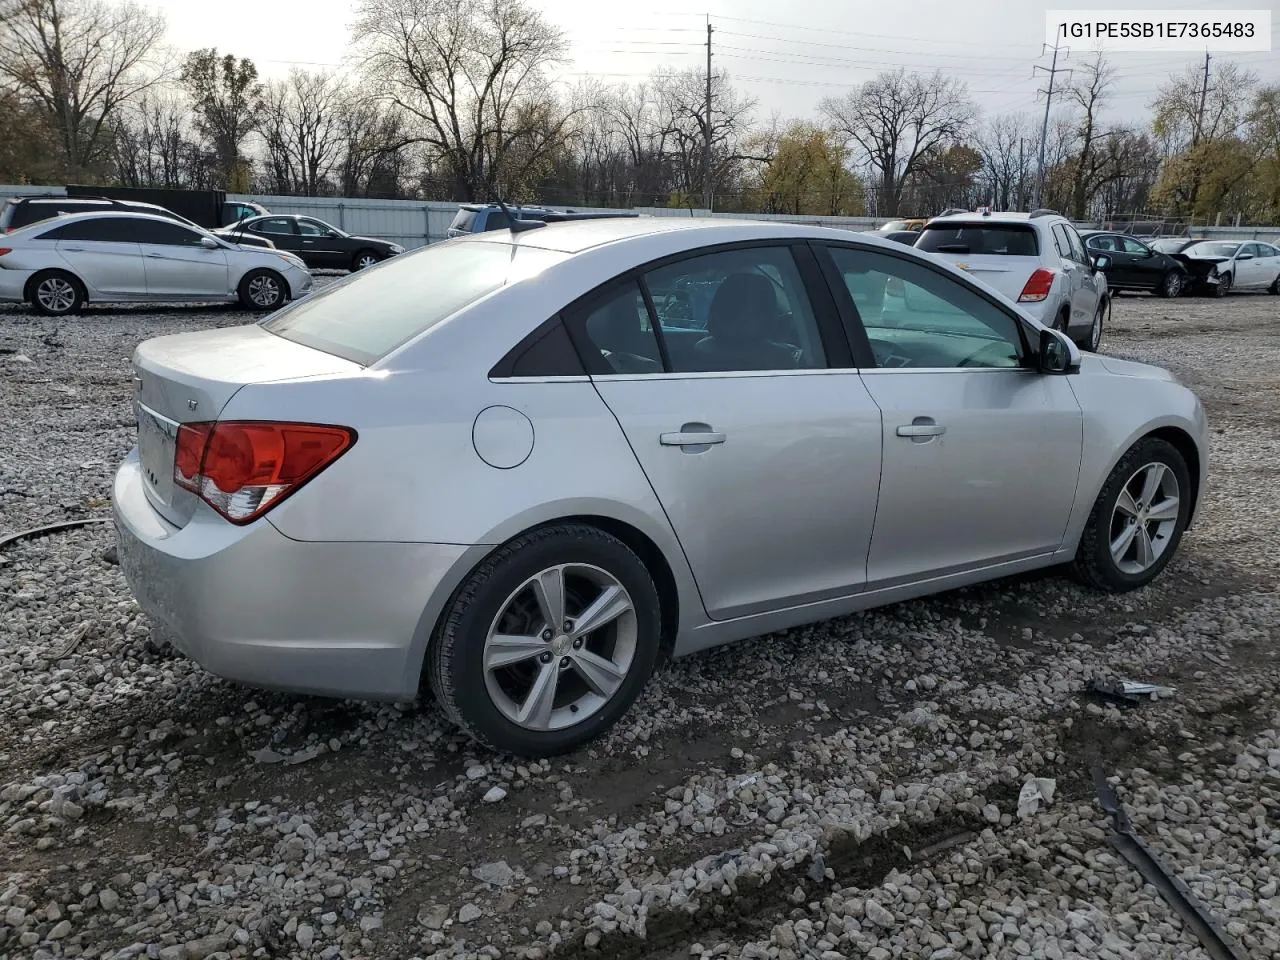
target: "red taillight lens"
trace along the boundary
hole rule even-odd
[[[1037,302],[1045,300],[1048,296],[1053,285],[1054,275],[1051,271],[1038,267],[1033,273],[1024,286],[1018,298],[1019,302]]]
[[[8,248],[0,247],[0,256],[6,255],[11,252],[12,248]]]
[[[244,525],[260,517],[340,457],[356,441],[356,434],[350,428],[326,425],[248,421],[185,424],[179,427],[175,452],[174,483],[194,493],[230,522]]]

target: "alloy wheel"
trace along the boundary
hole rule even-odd
[[[1122,572],[1131,575],[1140,575],[1157,563],[1172,542],[1180,514],[1180,493],[1177,475],[1163,462],[1151,462],[1137,470],[1122,487],[1113,510],[1110,527],[1110,549],[1112,558]]]
[[[36,297],[41,306],[51,313],[63,313],[69,310],[74,305],[76,297],[74,287],[67,281],[59,277],[49,277],[41,282],[36,288]]]
[[[248,288],[250,298],[255,305],[262,307],[270,307],[276,305],[281,300],[281,292],[279,284],[275,279],[269,276],[259,276],[252,279]]]
[[[486,690],[494,706],[512,723],[533,731],[559,730],[583,722],[607,705],[625,682],[637,651],[638,629],[633,599],[618,579],[597,565],[572,563],[547,568],[525,581],[504,601],[487,634],[482,657]]]
[[[1169,298],[1174,298],[1178,296],[1182,288],[1182,278],[1179,273],[1173,272],[1168,275],[1165,281],[1164,288],[1164,295]]]
[[[356,270],[363,270],[376,264],[378,260],[375,256],[367,254],[357,259],[356,266]]]

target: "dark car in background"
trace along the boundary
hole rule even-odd
[[[1131,236],[1106,231],[1085,231],[1080,234],[1090,255],[1104,254],[1109,261],[1103,270],[1110,291],[1130,291],[1151,292],[1167,298],[1177,297],[1187,289],[1190,279],[1185,265],[1172,257]]]
[[[160,206],[148,203],[115,200],[103,197],[84,197],[76,198],[49,195],[10,198],[0,212],[0,232],[11,233],[24,227],[65,214],[104,212],[139,213],[161,216],[189,225],[196,226],[189,219]]]
[[[1195,238],[1181,237],[1162,237],[1147,241],[1148,245],[1158,252],[1169,255],[1179,253],[1193,244],[1199,242]]]
[[[340,269],[354,271],[362,269],[404,252],[404,247],[386,240],[349,234],[318,219],[299,215],[272,214],[268,216],[251,217],[213,233],[236,244],[262,238],[268,239],[279,249],[295,253],[312,269]]]
[[[877,230],[872,234],[909,246],[913,246],[921,235],[921,231],[909,230],[901,230],[889,231]]]
[[[449,227],[446,236],[450,238],[476,233],[506,229],[511,226],[511,219],[498,204],[462,204]],[[637,213],[629,211],[601,211],[579,212],[571,210],[556,211],[541,207],[507,205],[507,209],[519,220],[541,221],[545,223],[589,219],[628,218],[639,217]]]

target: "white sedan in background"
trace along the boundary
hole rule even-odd
[[[86,302],[190,301],[242,303],[248,309],[273,310],[308,293],[314,280],[300,258],[285,251],[248,248],[225,241],[204,230],[154,215],[98,212],[68,215],[43,221],[5,236],[0,247],[0,301],[29,302],[41,314],[61,316],[77,312]]]

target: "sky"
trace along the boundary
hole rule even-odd
[[[1045,74],[1032,72],[1035,65],[1050,66],[1050,56],[1042,52],[1046,10],[1066,8],[1114,13],[1117,8],[1164,11],[1185,20],[1189,10],[1272,10],[1272,52],[1263,53],[1214,53],[1215,58],[1235,60],[1259,74],[1264,82],[1280,83],[1280,0],[891,0],[771,0],[703,0],[696,14],[676,0],[653,0],[655,9],[596,0],[527,0],[567,34],[573,62],[562,70],[566,84],[592,74],[607,82],[638,82],[658,66],[704,68],[707,18],[713,27],[713,67],[727,70],[734,85],[758,101],[757,115],[813,119],[824,96],[838,96],[882,71],[903,67],[928,73],[938,69],[965,82],[984,115],[1023,112],[1038,118],[1043,111]],[[348,28],[354,18],[357,0],[224,0],[212,4],[183,0],[141,0],[166,16],[168,42],[180,50],[211,46],[252,59],[266,78],[285,74],[294,65],[310,69],[342,67],[350,55]],[[1149,118],[1148,103],[1169,74],[1204,61],[1199,53],[1121,52],[1108,55],[1117,76],[1106,120],[1131,123]],[[1059,65],[1069,67],[1088,58],[1088,48],[1072,47]]]

